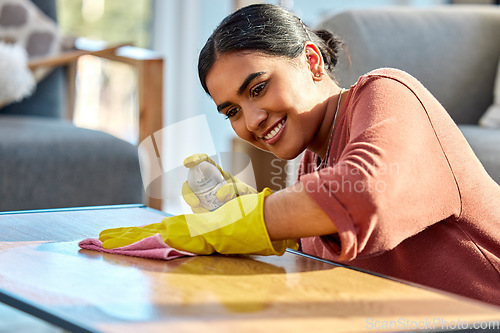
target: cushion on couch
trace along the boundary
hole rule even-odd
[[[500,60],[499,58],[498,66],[496,74],[495,84],[493,94],[493,103],[487,110],[485,114],[480,118],[479,122],[480,126],[489,128],[493,128],[500,129]]]
[[[112,204],[141,203],[143,199],[142,182],[139,167],[137,147],[105,133],[76,127],[67,121],[40,117],[16,116],[0,115],[0,197],[0,210],[15,210]]]
[[[471,147],[476,155],[477,156],[488,173],[499,185],[500,183],[500,131],[495,129],[487,129],[472,125],[459,125],[459,127]]]
[[[41,56],[48,56],[56,54],[60,51],[60,44],[61,36],[56,24],[57,18],[57,5],[55,0],[24,0],[20,1],[14,0],[0,0],[3,8],[7,5],[7,10],[0,15],[6,16],[4,23],[4,28],[0,28],[4,32],[0,34],[4,39],[13,40],[21,39],[21,43],[24,47],[29,44],[29,36],[33,33],[40,32],[46,42],[50,39],[52,43],[44,45],[39,45],[35,43],[39,41],[32,38],[34,44],[29,47],[32,51],[32,57]],[[0,114],[25,115],[32,115],[58,118],[62,117],[67,106],[66,95],[66,70],[62,67],[58,67],[49,71],[39,73],[39,82],[33,94],[19,102],[14,102],[0,109]],[[24,15],[29,24],[16,24],[20,18],[14,19],[13,11],[18,16]],[[42,50],[46,50],[46,54],[40,54]]]
[[[27,52],[29,59],[36,59],[56,55],[61,52],[61,35],[56,23],[32,2],[28,0],[0,0],[0,40],[21,45]],[[42,77],[46,71],[50,70],[50,68],[43,68],[41,73],[35,73],[36,77]]]

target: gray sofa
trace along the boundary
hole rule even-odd
[[[478,121],[492,103],[495,77],[500,56],[500,8],[496,6],[463,6],[456,5],[421,8],[397,7],[347,11],[335,14],[322,21],[318,28],[326,28],[341,37],[346,45],[342,53],[336,74],[341,86],[348,87],[355,82],[359,76],[379,67],[393,67],[406,71],[420,80],[443,105],[457,124],[489,174],[496,182],[500,184],[500,129],[489,129],[478,127]]]
[[[63,119],[63,111],[66,107],[66,76],[63,68],[58,68],[41,82],[32,96],[22,101],[0,109],[0,211],[119,204],[142,203],[144,194],[140,172],[137,147],[105,133],[76,127],[70,122]],[[56,12],[56,2],[52,0],[32,0],[50,17],[55,18]]]

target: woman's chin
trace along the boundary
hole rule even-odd
[[[292,160],[294,159],[301,154],[303,150],[297,149],[295,149],[289,150],[276,147],[270,147],[267,145],[263,144],[260,142],[253,142],[249,141],[252,145],[260,150],[271,153],[276,157],[283,160]]]
[[[302,151],[276,151],[270,150],[271,153],[278,158],[282,159],[283,160],[292,160],[299,156]]]

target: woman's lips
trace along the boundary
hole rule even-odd
[[[271,145],[277,142],[280,138],[283,133],[285,127],[286,119],[287,118],[283,118],[271,131],[262,138],[266,143]]]

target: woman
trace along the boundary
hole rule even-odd
[[[286,240],[300,238],[303,252],[500,305],[500,187],[488,176],[457,127],[437,100],[413,77],[396,69],[380,69],[364,75],[350,89],[340,89],[333,76],[340,41],[327,31],[312,31],[296,16],[278,6],[263,4],[240,9],[223,20],[208,40],[199,56],[199,74],[203,88],[213,99],[219,112],[226,116],[239,137],[283,159],[292,159],[304,152],[297,184],[273,194],[267,189],[261,193],[241,196],[210,213],[168,218],[145,231],[127,228],[102,232],[101,237],[107,247],[117,247],[159,231],[168,245],[199,253],[235,253],[282,254]],[[187,200],[194,208],[198,203],[187,195]],[[226,199],[234,197],[234,192],[226,190]],[[215,223],[208,230],[198,228]],[[235,217],[237,211],[245,212]]]

